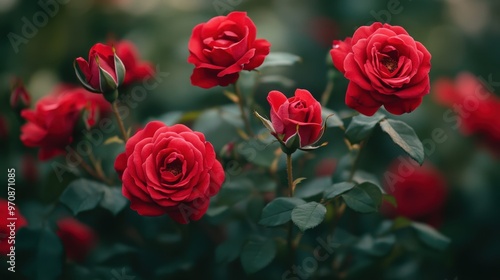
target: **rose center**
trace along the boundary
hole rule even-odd
[[[181,173],[182,173],[182,163],[179,159],[175,159],[175,160],[169,163],[167,163],[166,168],[166,170],[175,176]]]
[[[306,107],[304,103],[302,101],[299,101],[295,102],[293,105],[292,104],[293,108],[298,109],[302,109]]]
[[[394,59],[390,57],[384,57],[383,59],[382,57],[381,63],[387,68],[390,73],[394,72],[397,68],[398,66],[398,62]]]

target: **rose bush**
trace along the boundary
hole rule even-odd
[[[191,78],[191,84],[204,88],[210,88],[218,85],[222,86],[226,86],[233,83],[238,79],[240,70],[252,70],[261,65],[270,51],[270,43],[263,39],[256,39],[256,28],[253,22],[246,14],[246,12],[232,12],[225,16],[217,16],[205,23],[198,24],[193,30],[189,43],[189,53],[188,62],[195,65]]]
[[[431,67],[431,55],[421,43],[414,40],[402,27],[377,22],[369,26],[363,26],[357,29],[351,38],[341,41],[333,40],[333,48],[330,53],[334,66],[350,81],[346,92],[345,101],[347,105],[363,114],[371,116],[383,105],[388,112],[398,115],[411,112],[419,106],[424,95],[428,94],[430,90],[429,72]]]
[[[71,144],[74,138],[75,128],[82,115],[82,110],[87,109],[94,111],[98,110],[101,115],[105,115],[111,111],[110,105],[101,96],[89,92],[81,88],[74,88],[70,86],[60,86],[51,94],[44,97],[37,102],[34,110],[30,109],[26,109],[21,112],[21,116],[28,122],[21,127],[21,134],[20,138],[24,145],[30,147],[39,147],[39,160],[48,160],[58,155],[66,153],[66,146]]]
[[[176,221],[184,224],[192,220],[198,220],[204,215],[209,205],[210,197],[218,192],[225,178],[224,171],[221,164],[217,160],[213,146],[207,141],[202,133],[193,131],[184,125],[167,126],[160,122],[154,121],[148,124],[127,141],[125,151],[116,158],[115,167],[123,183],[123,195],[131,201],[130,207],[141,215],[150,216],[156,216],[167,214]]]

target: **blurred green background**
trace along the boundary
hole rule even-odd
[[[247,11],[257,26],[258,38],[265,38],[272,44],[271,51],[289,52],[302,57],[303,62],[293,67],[273,69],[264,74],[285,76],[288,80],[284,83],[268,82],[260,84],[256,92],[256,99],[267,111],[266,93],[272,89],[280,90],[290,96],[296,88],[306,88],[319,98],[326,85],[330,60],[328,53],[333,39],[343,39],[353,33],[357,27],[379,21],[402,26],[418,41],[422,42],[432,54],[431,82],[440,77],[454,77],[458,72],[467,71],[492,82],[490,86],[498,96],[500,85],[500,2],[496,0],[359,0],[322,1],[274,0],[75,0],[48,1],[56,4],[58,11],[44,19],[36,15],[44,10],[37,1],[0,0],[0,52],[2,56],[0,67],[0,115],[8,120],[8,140],[2,140],[0,167],[19,166],[23,154],[36,154],[36,150],[24,148],[19,140],[19,127],[22,122],[9,107],[10,82],[13,76],[22,77],[34,100],[46,94],[58,83],[77,83],[72,66],[73,60],[80,56],[86,57],[91,46],[97,42],[105,42],[111,38],[127,39],[135,43],[143,59],[151,62],[168,75],[134,111],[137,122],[143,122],[172,111],[192,111],[230,103],[218,87],[206,90],[192,86],[189,79],[193,66],[187,63],[188,52],[187,45],[193,27],[215,16],[235,10]],[[447,133],[449,141],[437,145],[435,151],[426,155],[443,173],[448,180],[450,192],[447,204],[444,224],[440,230],[453,240],[449,252],[435,256],[436,262],[424,262],[423,272],[412,266],[405,269],[409,279],[500,279],[500,168],[499,162],[486,151],[476,147],[474,139],[466,138],[444,121],[443,116],[445,109],[434,102],[431,91],[417,111],[400,117],[412,126],[422,140],[430,138],[433,129],[442,128]],[[362,158],[361,164],[367,171],[382,174],[392,158],[400,154],[384,136],[376,134],[370,142],[372,148]],[[342,113],[346,108],[343,98],[348,82],[338,75],[328,107]],[[345,147],[336,148],[335,141],[321,157],[338,157],[345,152]],[[22,192],[35,192],[36,185],[22,186]],[[35,31],[26,32],[26,20],[35,24]],[[48,166],[39,165],[41,179],[47,174]]]

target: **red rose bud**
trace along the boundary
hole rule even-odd
[[[117,88],[123,83],[126,73],[125,67],[123,63],[116,53],[113,47],[98,43],[92,47],[89,53],[88,63],[83,57],[78,57],[75,61],[74,66],[77,77],[82,85],[91,92],[102,93],[108,102],[113,102],[118,96]]]
[[[330,52],[334,66],[350,81],[346,93],[345,101],[348,106],[365,115],[371,116],[382,106],[391,113],[397,115],[411,112],[421,104],[423,96],[429,93],[430,89],[429,73],[431,66],[431,55],[421,43],[414,40],[402,27],[377,22],[369,26],[363,26],[357,29],[352,37],[342,41],[333,41],[333,48]]]
[[[30,109],[26,109],[21,112],[21,116],[28,122],[21,127],[21,134],[20,138],[24,145],[28,147],[36,147],[40,148],[39,155],[39,160],[48,160],[58,155],[66,153],[66,147],[72,143],[74,138],[75,129],[81,116],[82,112],[86,106],[96,107],[103,115],[111,111],[110,104],[105,101],[101,96],[93,94],[81,88],[71,88],[63,86],[56,90],[51,94],[44,97],[37,102],[34,110]]]
[[[236,82],[239,76],[239,72],[243,70],[252,70],[261,65],[270,51],[270,44],[267,40],[261,39],[256,39],[256,28],[252,20],[247,16],[246,12],[232,12],[225,16],[217,16],[205,23],[201,23],[194,27],[188,46],[190,54],[187,61],[195,65],[191,78],[191,84],[204,88],[210,88],[218,85],[225,86]]]
[[[297,149],[308,150],[318,148],[311,146],[320,139],[324,131],[324,125],[322,119],[321,104],[313,97],[309,91],[298,88],[295,92],[295,96],[287,99],[285,95],[278,91],[271,91],[268,95],[267,99],[271,107],[271,122],[256,114],[271,132],[280,142],[285,153],[292,153]]]
[[[11,229],[9,224],[14,221],[9,221],[8,218],[16,218],[15,223],[15,231],[17,231],[21,228],[27,226],[27,222],[23,215],[21,214],[17,205],[13,216],[10,213],[8,201],[6,199],[0,198],[0,255],[4,256],[10,253],[10,247],[15,245],[13,244],[9,244],[8,237],[11,236]]]
[[[155,69],[151,63],[141,61],[137,49],[133,43],[125,40],[121,40],[115,44],[116,55],[121,59],[126,70],[125,77],[123,82],[123,86],[127,86],[135,82],[143,81],[144,80],[153,77],[155,73]]]
[[[57,224],[58,229],[56,233],[59,237],[64,247],[67,258],[73,261],[78,262],[83,262],[88,255],[95,246],[97,241],[97,238],[93,230],[88,226],[84,224],[73,218],[65,218],[58,221]]]
[[[29,93],[24,86],[24,85],[21,79],[17,78],[15,78],[13,83],[13,87],[10,98],[10,104],[11,108],[17,111],[19,111],[26,108],[29,108],[31,103],[31,97]]]
[[[130,200],[130,207],[141,215],[148,216],[157,216],[166,214],[179,223],[185,224],[191,221],[199,220],[207,211],[211,197],[218,193],[225,178],[225,174],[221,164],[217,159],[212,144],[206,141],[202,133],[193,131],[187,127],[180,124],[169,126],[157,121],[149,123],[127,141],[124,153],[118,155],[115,161],[115,169],[122,181],[122,191],[124,196]]]
[[[439,226],[435,223],[440,220],[442,209],[446,201],[447,193],[447,185],[445,180],[438,170],[431,165],[427,163],[421,166],[412,165],[410,159],[403,158],[392,163],[385,174],[385,178],[384,187],[388,194],[394,196],[397,206],[395,207],[386,203],[383,206],[383,212],[389,216],[403,216],[411,219],[428,223],[434,226]]]

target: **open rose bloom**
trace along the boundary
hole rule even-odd
[[[256,39],[257,30],[252,20],[247,16],[245,12],[232,12],[226,16],[221,16],[215,17],[205,23],[202,23],[194,27],[189,43],[189,54],[188,62],[194,64],[195,68],[191,77],[191,84],[204,88],[210,88],[218,85],[222,86],[226,86],[237,81],[240,71],[245,70],[252,70],[261,65],[270,51],[270,44],[267,40],[261,39]]]
[[[183,125],[167,126],[160,122],[156,121],[147,124],[145,128],[130,138],[126,145],[125,152],[118,156],[115,163],[115,168],[123,182],[123,195],[131,201],[131,207],[141,215],[156,216],[167,214],[176,221],[184,224],[192,220],[199,220],[207,211],[211,197],[218,192],[225,178],[225,174],[220,162],[216,160],[214,148],[205,138],[203,134],[195,132]]]
[[[430,92],[429,72],[431,67],[431,55],[423,45],[412,38],[403,27],[375,22],[370,26],[363,26],[357,29],[352,38],[348,38],[343,41],[334,40],[333,48],[330,52],[334,66],[350,81],[346,92],[345,101],[347,105],[363,114],[371,116],[382,106],[391,113],[398,115],[411,112],[417,108],[422,101],[423,96]]]

